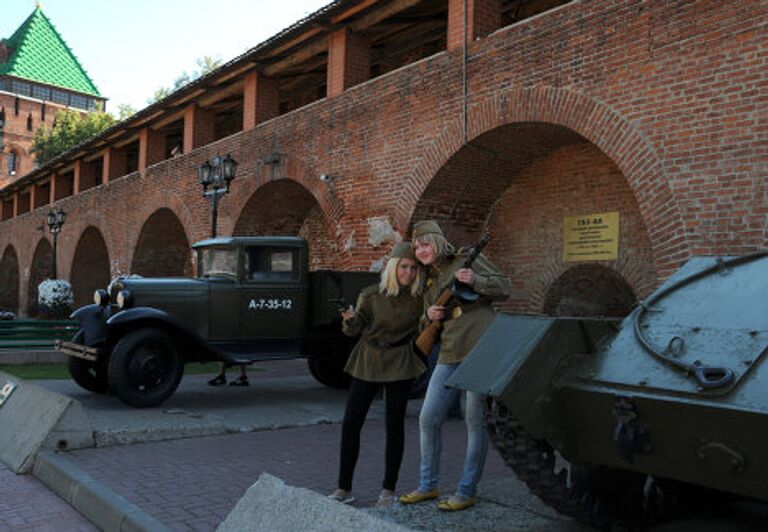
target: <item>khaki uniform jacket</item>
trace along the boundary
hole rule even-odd
[[[419,318],[423,312],[422,299],[403,292],[394,298],[381,293],[377,284],[361,290],[353,318],[342,322],[343,333],[349,336],[362,336],[351,352],[345,371],[357,379],[373,382],[389,382],[416,378],[426,370],[426,366],[416,354],[413,342],[417,331]]]
[[[509,279],[498,271],[484,255],[480,254],[473,263],[471,268],[475,274],[475,283],[473,289],[482,297],[471,303],[455,301],[447,307],[440,338],[440,349],[438,363],[445,364],[452,364],[461,362],[471,350],[494,319],[495,313],[491,302],[505,300],[510,296],[512,288]],[[454,279],[454,273],[462,267],[467,255],[462,250],[458,253],[429,268],[424,294],[424,311],[436,301],[445,287],[450,286]],[[420,326],[423,328],[430,323],[424,312]]]

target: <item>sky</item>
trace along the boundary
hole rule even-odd
[[[199,70],[195,60],[207,55],[226,62],[271,37],[301,19],[328,4],[330,0],[41,0],[42,9],[93,80],[102,95],[108,98],[107,110],[116,114],[118,104],[128,104],[138,110],[147,106],[147,101],[158,88],[172,86],[174,80],[184,72]],[[9,38],[35,8],[36,0],[0,0],[0,38]]]

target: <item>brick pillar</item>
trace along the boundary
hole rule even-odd
[[[501,0],[449,0],[449,5],[447,39],[447,49],[451,51],[462,47],[464,43],[465,27],[465,2],[466,4],[466,15],[468,20],[466,28],[467,41],[470,43],[493,32],[501,26]]]
[[[19,193],[18,191],[14,193],[13,198],[13,207],[12,212],[14,217],[18,216],[19,206]]]
[[[29,210],[30,212],[35,209],[36,197],[36,187],[33,183],[29,189]]]
[[[161,161],[165,158],[165,136],[149,127],[144,127],[139,134],[139,151],[138,170],[143,171],[149,166]]]
[[[252,72],[246,76],[243,95],[243,130],[252,129],[259,123],[279,115],[279,91],[277,81],[258,72]]]
[[[210,143],[215,140],[215,116],[209,111],[201,108],[195,104],[191,104],[185,109],[184,114],[183,153],[187,154],[199,147]]]
[[[49,204],[52,205],[56,202],[57,185],[57,178],[56,174],[52,174],[50,178],[49,200]]]
[[[118,148],[108,147],[104,150],[103,157],[102,182],[106,183],[127,173],[127,167],[126,150]]]
[[[74,194],[75,194],[96,186],[95,164],[87,162],[83,160],[76,160],[74,167]]]
[[[368,80],[370,76],[370,44],[362,37],[346,29],[341,29],[334,32],[329,36],[328,45],[327,90],[327,96],[331,97],[341,94],[345,89]]]

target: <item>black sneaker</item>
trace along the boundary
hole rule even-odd
[[[230,382],[229,385],[232,386],[249,386],[249,381],[247,377],[241,376],[236,379]]]
[[[227,383],[226,378],[224,375],[217,375],[216,377],[208,381],[208,384],[212,386],[219,386],[224,385]]]

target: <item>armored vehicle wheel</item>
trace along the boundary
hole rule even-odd
[[[701,497],[704,491],[684,484],[665,480],[657,480],[647,475],[604,467],[578,468],[564,461],[546,441],[533,438],[502,404],[490,399],[486,413],[486,422],[492,442],[519,479],[525,482],[532,491],[547,504],[562,513],[598,527],[606,528],[614,525],[634,527],[642,527],[678,516],[684,510],[690,510],[696,505],[704,504],[709,497]]]
[[[108,380],[110,388],[123,402],[136,407],[146,407],[159,405],[173,394],[181,379],[183,372],[183,360],[170,336],[165,331],[155,328],[136,329],[122,337],[115,346],[109,361]]]
[[[308,367],[311,374],[316,380],[322,384],[333,388],[344,389],[349,387],[351,380],[351,376],[344,371],[345,366],[351,349],[355,343],[346,338],[342,338],[329,341],[317,341],[308,358]]]
[[[68,370],[73,380],[84,389],[94,393],[102,394],[107,393],[109,389],[107,379],[107,364],[101,361],[94,362],[71,356],[68,359]],[[84,336],[83,331],[78,331],[71,341],[82,345]]]

